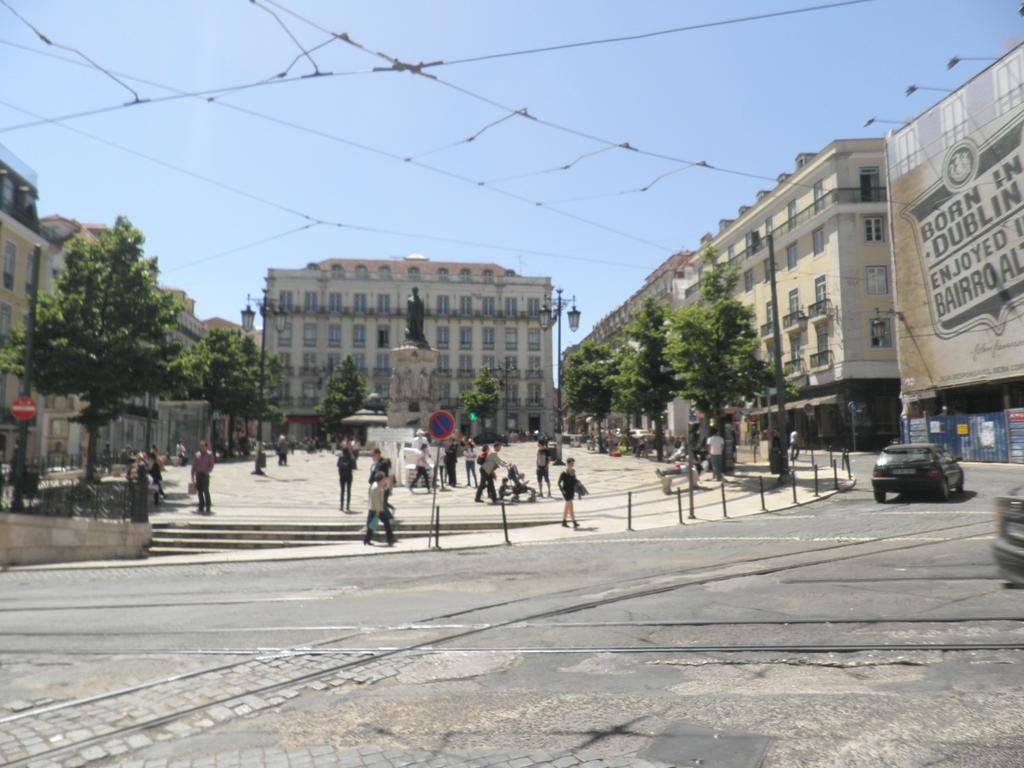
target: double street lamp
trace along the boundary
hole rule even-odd
[[[279,334],[285,329],[287,321],[286,312],[275,306],[267,296],[267,292],[265,288],[259,299],[247,295],[247,306],[241,311],[242,327],[248,333],[253,330],[256,311],[251,307],[252,301],[258,301],[258,310],[262,320],[259,371],[259,390],[260,394],[259,409],[259,420],[257,430],[257,449],[253,474],[264,475],[265,458],[263,452],[263,430],[267,399],[265,391],[265,352],[267,333],[267,315],[273,316],[275,329]]]
[[[561,323],[563,310],[571,303],[572,307],[567,313],[570,330],[574,332],[578,329],[581,314],[576,305],[575,297],[569,300],[562,299],[563,289],[558,288],[554,291],[557,295],[555,301],[550,305],[544,305],[540,311],[540,323],[543,330],[548,331],[557,322],[557,378],[556,382],[557,394],[557,423],[556,436],[557,454],[556,465],[561,465],[563,419],[562,390],[562,358]]]

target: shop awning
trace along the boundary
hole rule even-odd
[[[388,418],[386,414],[356,414],[341,420],[341,424],[347,426],[387,426],[388,422]]]
[[[808,405],[814,406],[825,405],[835,405],[839,403],[839,394],[833,394],[819,397],[797,400],[786,403],[786,410],[792,410],[801,409]]]

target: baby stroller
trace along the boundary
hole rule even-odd
[[[523,479],[515,465],[510,465],[508,471],[506,478],[503,479],[499,490],[499,498],[503,500],[510,495],[512,503],[517,503],[521,501],[520,496],[529,496],[526,500],[532,503],[536,501],[536,491],[530,487]]]

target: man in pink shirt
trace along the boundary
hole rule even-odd
[[[209,490],[210,478],[215,462],[214,454],[209,451],[207,441],[200,441],[199,450],[195,455],[191,469],[191,477],[196,486],[198,498],[198,512],[212,514],[212,503]]]

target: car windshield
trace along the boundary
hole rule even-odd
[[[907,463],[934,460],[930,450],[926,448],[898,448],[885,450],[879,458],[878,463]]]

